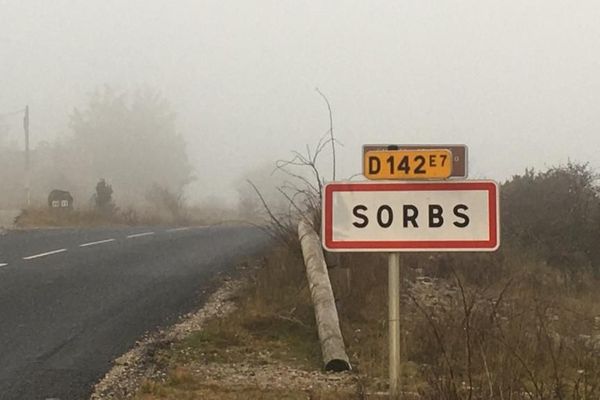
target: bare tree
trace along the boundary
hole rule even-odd
[[[271,226],[268,231],[275,236],[290,235],[295,237],[295,226],[298,219],[305,219],[313,225],[318,231],[321,223],[321,207],[323,196],[323,187],[325,180],[318,164],[327,147],[331,145],[332,159],[332,180],[336,179],[336,141],[333,129],[333,115],[330,103],[325,95],[317,88],[316,90],[326,103],[329,117],[329,129],[319,139],[314,148],[306,144],[305,152],[292,151],[292,159],[281,159],[276,161],[274,172],[279,172],[288,178],[276,189],[288,203],[287,212],[279,215],[271,208],[260,191],[252,181],[248,182],[259,198],[269,218]],[[290,239],[283,239],[287,244]]]

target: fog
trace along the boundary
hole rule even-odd
[[[140,88],[151,88],[168,101],[176,116],[173,127],[183,137],[195,180],[184,188],[190,202],[215,197],[233,205],[245,173],[267,170],[276,159],[289,158],[291,151],[315,144],[330,125],[325,103],[315,90],[317,86],[332,103],[335,136],[344,145],[338,149],[338,178],[359,173],[362,143],[465,143],[470,148],[470,177],[502,180],[529,167],[543,168],[572,160],[587,161],[600,168],[600,73],[600,5],[593,1],[486,1],[286,1],[214,1],[0,0],[0,123],[4,131],[4,142],[23,149],[22,114],[5,114],[30,105],[32,147],[67,139],[73,135],[72,117],[74,108],[85,109],[91,94],[107,85],[117,92],[131,95]],[[92,190],[98,178],[118,181],[119,170],[94,171],[77,183]],[[129,151],[148,154],[156,149],[141,141]]]

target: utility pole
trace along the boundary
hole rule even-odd
[[[26,205],[28,209],[31,205],[30,180],[30,165],[29,142],[29,108],[27,104],[25,108],[25,113],[23,121],[24,132],[25,138],[25,183],[26,201]]]

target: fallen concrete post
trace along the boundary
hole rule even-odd
[[[305,221],[300,221],[298,228],[298,232],[301,244],[312,300],[314,307],[317,326],[325,370],[338,372],[352,369],[347,356],[339,324],[339,320],[332,289],[319,237],[310,224]]]

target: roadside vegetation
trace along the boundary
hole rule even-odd
[[[90,204],[86,206],[76,206],[71,209],[53,208],[46,204],[23,209],[14,222],[17,228],[72,227],[124,226],[147,225],[198,225],[215,224],[231,222],[236,223],[244,222],[229,208],[216,203],[206,202],[199,204],[190,205],[181,193],[177,194],[164,187],[155,184],[146,192],[145,201],[136,206],[120,207],[113,197],[112,185],[102,178],[90,196]]]
[[[120,91],[104,85],[89,95],[86,102],[72,111],[69,116],[69,130],[52,142],[41,142],[31,149],[31,205],[43,207],[48,194],[55,189],[68,191],[74,197],[76,208],[86,208],[93,204],[90,191],[102,177],[114,187],[116,205],[123,207],[145,203],[148,192],[155,184],[175,194],[183,193],[183,188],[194,179],[193,170],[186,151],[184,138],[178,133],[175,114],[169,102],[155,90],[146,87],[130,91]],[[0,201],[0,207],[7,209],[19,208],[25,204],[23,185],[25,174],[23,167],[23,152],[16,144],[3,141],[6,131],[0,123],[0,180],[3,184],[3,195]]]
[[[402,254],[402,332],[404,392],[422,399],[582,399],[600,398],[600,245],[600,193],[595,174],[586,164],[569,164],[542,171],[529,170],[504,182],[501,189],[502,241],[500,250],[494,253]],[[385,254],[348,254],[337,257],[330,254],[332,279],[344,336],[352,363],[367,394],[385,391],[387,383],[387,259]],[[295,232],[281,221],[272,221],[271,228],[275,235],[289,235],[281,243],[292,242]],[[292,255],[297,251],[294,244],[289,244],[289,256],[285,261],[288,269],[304,272],[302,260]]]
[[[51,207],[52,204],[24,209],[14,222],[17,228],[58,227],[85,227],[104,226],[172,224],[190,224],[201,220],[199,213],[192,214],[191,210],[185,203],[181,195],[176,195],[164,187],[153,185],[146,195],[147,200],[141,208],[128,207],[124,209],[119,208],[113,198],[113,188],[106,180],[101,179],[97,184],[91,198],[90,204],[86,207],[69,208],[57,207]]]
[[[233,311],[224,317],[212,318],[198,330],[190,332],[185,338],[155,352],[152,356],[152,363],[159,366],[164,374],[142,382],[134,399],[139,400],[172,399],[322,399],[341,400],[355,397],[358,386],[351,375],[340,376],[320,373],[322,363],[310,297],[304,277],[301,254],[291,253],[285,248],[278,248],[269,252],[267,257],[243,264],[242,279],[245,283],[243,287],[231,300],[235,306]]]
[[[404,397],[431,400],[513,399],[518,400],[586,400],[600,398],[600,189],[595,172],[585,164],[570,163],[543,171],[528,170],[505,181],[501,187],[501,248],[495,253],[406,253],[402,255],[402,368]],[[312,306],[296,232],[298,219],[305,218],[320,232],[321,192],[325,180],[319,158],[334,142],[333,125],[314,149],[307,148],[305,153],[294,152],[292,160],[277,161],[276,172],[289,178],[276,190],[285,201],[275,207],[253,181],[248,182],[257,203],[245,199],[244,207],[256,215],[261,208],[267,222],[261,226],[274,240],[274,247],[257,270],[247,276],[248,286],[236,299],[237,308],[229,317],[210,321],[204,328],[156,356],[168,372],[164,378],[147,381],[137,394],[137,399],[236,398],[375,398],[387,390],[387,259],[385,254],[358,254],[326,255],[342,328],[353,370],[350,380],[345,374],[341,385],[313,387],[307,384],[263,385],[252,378],[266,365],[292,369],[294,377],[301,372],[316,373],[322,368]],[[245,373],[226,369],[233,365],[246,365]],[[217,364],[217,373],[200,367]],[[240,380],[230,380],[228,370]],[[270,374],[273,382],[284,378]]]

